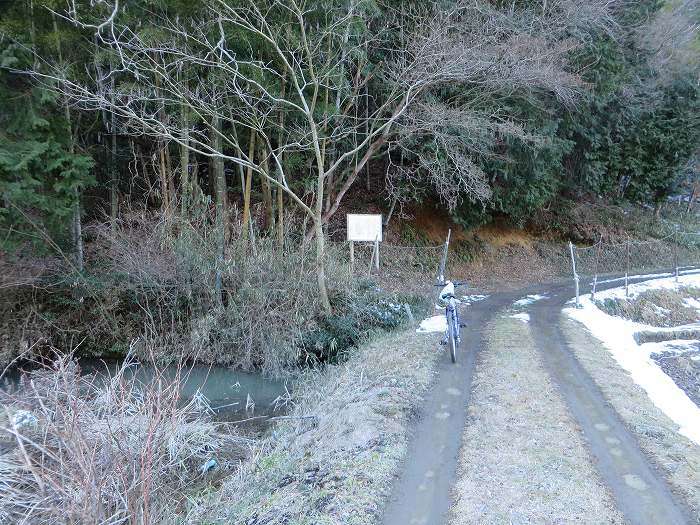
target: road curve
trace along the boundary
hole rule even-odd
[[[470,306],[462,317],[467,326],[463,331],[462,342],[456,365],[451,364],[446,351],[440,360],[434,385],[426,398],[410,439],[405,462],[393,488],[382,518],[383,525],[438,525],[447,523],[453,499],[451,493],[455,480],[462,433],[467,420],[472,378],[477,357],[484,344],[483,329],[494,316],[526,294],[538,293],[549,297],[530,305],[531,329],[546,368],[587,440],[589,449],[601,477],[609,487],[621,512],[633,524],[679,524],[691,522],[686,509],[673,495],[665,481],[643,454],[636,440],[604,398],[598,387],[573,356],[560,329],[561,309],[574,293],[573,286],[566,284],[550,284],[513,292],[495,294]],[[598,290],[621,286],[619,280],[598,285]],[[635,282],[654,279],[647,277],[629,280]]]

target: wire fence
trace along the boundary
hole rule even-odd
[[[682,270],[697,267],[699,260],[700,234],[692,232],[674,232],[662,238],[643,240],[634,240],[630,238],[622,241],[612,242],[602,238],[592,246],[579,247],[569,243],[571,270],[576,288],[576,305],[580,307],[580,286],[582,281],[586,284],[590,284],[591,298],[595,299],[596,289],[601,277],[610,274],[624,274],[626,292],[629,296],[629,281],[631,275],[641,272],[653,270],[665,270],[673,274],[677,280]]]
[[[640,240],[630,238],[611,240],[602,237],[591,246],[576,246],[571,243],[565,248],[556,242],[533,246],[532,266],[542,263],[541,274],[526,265],[524,270],[516,267],[525,255],[516,251],[511,255],[500,253],[499,268],[489,266],[484,270],[495,279],[494,286],[510,274],[531,272],[530,279],[573,279],[576,287],[576,302],[578,306],[582,288],[590,291],[594,300],[598,283],[610,275],[622,275],[628,290],[630,277],[640,273],[663,270],[678,275],[684,270],[700,266],[700,233],[676,231],[660,238]],[[436,245],[399,245],[384,243],[335,242],[336,253],[349,268],[354,279],[370,278],[395,291],[411,291],[424,290],[444,280],[450,237],[449,231],[446,241]],[[461,273],[471,273],[468,268],[460,266]]]
[[[399,278],[407,276],[413,276],[433,279],[438,271],[444,251],[444,245],[416,246],[395,245],[386,243],[353,243],[345,242],[334,243],[339,254],[351,268],[354,277],[389,277]]]

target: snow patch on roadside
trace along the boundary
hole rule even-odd
[[[693,308],[697,310],[700,310],[700,302],[698,299],[692,298],[686,298],[685,297],[684,302],[688,307]]]
[[[447,329],[447,323],[445,315],[438,315],[424,319],[416,330],[417,333],[433,333],[437,332],[444,333]]]
[[[530,319],[530,317],[528,313],[517,313],[510,316],[511,317],[517,319],[525,323],[529,323]]]
[[[646,391],[652,402],[679,426],[679,432],[700,446],[700,409],[651,358],[651,353],[660,351],[659,345],[649,344],[639,346],[634,339],[634,333],[641,331],[658,331],[658,328],[609,315],[599,309],[591,300],[589,296],[582,296],[580,300],[581,309],[565,308],[566,314],[585,325],[592,334],[601,341],[620,365],[629,372],[633,380]],[[677,284],[674,277],[630,285],[630,297],[634,297],[647,290],[664,288],[673,289],[682,286],[700,286],[700,275],[684,275]],[[596,299],[600,300],[626,297],[624,287],[620,287],[596,293]]]
[[[471,295],[462,296],[461,301],[464,304],[469,305],[475,302],[481,301],[487,299],[490,295],[473,294]]]
[[[537,301],[548,298],[548,296],[546,295],[531,294],[524,297],[514,302],[513,305],[517,307],[522,307],[527,306]]]
[[[659,354],[667,354],[680,355],[688,353],[697,353],[699,341],[695,340],[668,340],[670,341],[656,342],[650,342],[642,345],[639,347],[645,351],[643,352],[650,355]]]

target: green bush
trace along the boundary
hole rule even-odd
[[[319,319],[313,328],[304,333],[301,344],[304,357],[324,362],[336,362],[342,360],[349,349],[356,346],[376,331],[389,331],[399,328],[409,320],[406,305],[414,311],[422,307],[423,299],[415,295],[387,295],[370,281],[360,281],[350,296],[337,298],[335,306],[336,313]]]

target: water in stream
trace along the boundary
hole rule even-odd
[[[286,393],[285,382],[268,379],[259,374],[241,371],[219,366],[194,365],[186,367],[182,372],[183,381],[181,394],[183,401],[189,400],[199,390],[209,401],[219,420],[236,421],[253,417],[264,419],[264,416],[279,414],[279,410],[275,413],[275,401]],[[112,375],[121,363],[117,360],[108,360],[82,357],[79,361],[82,372],[103,375]],[[130,368],[140,382],[147,383],[153,379],[153,368],[149,365],[136,365]],[[6,374],[0,388],[7,388],[17,384],[21,371],[15,370]],[[174,366],[168,366],[165,371],[167,379],[175,377],[178,369]]]

